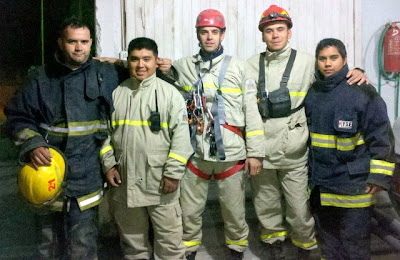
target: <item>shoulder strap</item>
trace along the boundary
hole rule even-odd
[[[267,95],[265,87],[265,58],[266,52],[262,52],[264,53],[260,53],[259,62],[259,73],[258,86],[259,84],[258,93],[258,98],[262,99],[267,97]]]
[[[291,52],[288,62],[285,69],[284,73],[282,77],[282,79],[280,83],[280,88],[284,88],[288,86],[287,85],[290,75],[291,71],[292,70],[297,51],[294,49],[292,49]]]
[[[222,84],[224,80],[227,69],[229,64],[232,57],[233,56],[227,55],[226,55],[222,63],[218,79],[218,88],[221,88]]]

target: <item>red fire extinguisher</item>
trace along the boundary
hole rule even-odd
[[[390,72],[400,72],[400,28],[395,24],[397,23],[392,23],[390,28],[389,28],[385,34],[384,39],[384,70],[389,73]]]

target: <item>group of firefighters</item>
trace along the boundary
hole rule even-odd
[[[96,209],[102,198],[103,176],[107,180],[112,201],[112,213],[118,229],[124,259],[194,259],[202,241],[202,214],[205,208],[210,179],[215,180],[224,226],[225,243],[229,249],[229,259],[242,259],[248,244],[249,229],[245,217],[245,186],[250,181],[254,206],[261,228],[260,239],[265,243],[266,259],[284,259],[283,241],[288,237],[298,249],[299,259],[308,259],[318,246],[323,259],[369,259],[371,209],[374,203],[374,194],[382,188],[387,189],[393,172],[393,140],[385,104],[359,69],[348,70],[346,50],[342,42],[331,38],[322,40],[318,45],[315,57],[293,49],[290,44],[293,22],[285,9],[273,4],[262,13],[258,28],[266,45],[266,51],[255,55],[246,61],[227,55],[222,45],[226,29],[224,16],[215,9],[204,10],[197,16],[196,27],[200,50],[198,54],[174,61],[158,57],[157,43],[145,37],[133,39],[128,46],[128,78],[124,77],[123,68],[90,58],[91,38],[89,28],[78,20],[70,19],[62,26],[58,40],[59,48],[53,63],[32,73],[26,86],[19,91],[5,109],[7,120],[4,130],[21,146],[20,162],[30,163],[21,170],[25,177],[38,176],[40,169],[55,167],[52,162],[62,154],[66,163],[65,177],[55,183],[63,187],[58,197],[31,201],[39,215],[40,238],[38,252],[42,258],[97,259]],[[149,227],[154,229],[154,241],[149,241]],[[32,186],[34,181],[19,181]],[[25,191],[25,197],[36,195]],[[284,223],[290,224],[290,233]]]

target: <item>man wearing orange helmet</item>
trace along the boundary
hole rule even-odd
[[[225,21],[223,16],[218,10],[206,9],[199,14],[196,21],[197,35],[201,49],[199,53],[193,56],[180,59],[174,62],[176,84],[186,93],[192,144],[195,150],[194,156],[188,161],[186,173],[182,180],[180,201],[182,205],[184,233],[183,238],[186,249],[187,259],[194,259],[197,251],[201,244],[202,234],[202,214],[206,204],[209,182],[212,177],[216,180],[218,195],[225,227],[225,241],[230,250],[232,259],[243,259],[243,252],[248,246],[247,238],[249,231],[245,218],[245,186],[248,172],[252,175],[258,174],[261,169],[261,161],[264,156],[264,136],[262,122],[256,103],[256,90],[255,81],[247,77],[246,67],[247,63],[237,58],[226,55],[221,44],[225,36]],[[159,68],[165,72],[169,72],[170,66],[163,64],[159,64]]]
[[[293,23],[287,11],[279,6],[272,5],[262,13],[258,28],[262,34],[262,38],[267,47],[266,52],[255,55],[248,60],[252,70],[254,78],[258,79],[258,106],[263,119],[264,126],[266,155],[263,161],[263,168],[260,174],[251,178],[251,185],[256,213],[262,226],[261,235],[261,240],[268,245],[270,257],[274,259],[284,259],[283,250],[283,242],[288,234],[283,222],[285,217],[292,230],[291,235],[291,242],[298,247],[302,258],[309,258],[309,252],[317,247],[314,230],[314,221],[310,213],[307,201],[308,196],[307,187],[308,182],[307,153],[308,127],[303,106],[304,97],[314,81],[315,59],[310,55],[292,49],[289,42],[292,34],[291,30]],[[351,84],[360,80],[364,81],[363,73],[352,70],[347,76],[354,75],[348,80]],[[286,206],[282,208],[282,196]]]

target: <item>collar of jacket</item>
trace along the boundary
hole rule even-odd
[[[100,87],[103,75],[94,69],[88,69],[96,63],[100,62],[93,60],[91,55],[89,55],[88,59],[83,65],[78,68],[73,70],[64,64],[62,53],[59,51],[55,53],[53,63],[49,66],[47,66],[46,73],[51,77],[53,76],[58,79],[63,80],[68,78],[73,77],[79,74],[83,74],[84,75],[82,84],[85,90],[85,94],[87,98],[94,100],[100,96]]]
[[[215,70],[216,69],[216,65],[222,61],[224,59],[225,55],[226,54],[222,53],[221,54],[211,60],[205,61],[203,61],[200,54],[197,54],[192,57],[192,62],[195,64],[199,63],[200,69],[201,74],[205,73],[205,69],[206,71],[210,70],[210,72]],[[211,70],[210,68],[211,65]]]
[[[131,76],[131,83],[129,86],[132,90],[143,89],[144,89],[151,86],[154,82],[156,78],[156,73],[153,73],[152,75],[140,82],[135,78]]]
[[[62,74],[63,75],[72,74],[76,74],[80,73],[84,70],[89,66],[90,66],[93,60],[91,55],[89,55],[88,59],[83,65],[78,68],[74,70],[73,70],[65,64],[63,60],[64,60],[62,53],[59,51],[57,51],[54,56],[54,64],[57,68],[56,69],[57,72]]]
[[[315,83],[315,87],[322,91],[329,91],[333,89],[343,81],[346,80],[346,76],[349,70],[347,64],[345,64],[341,70],[334,74],[325,78],[323,76],[317,68],[317,70],[315,74],[317,79]]]
[[[199,52],[199,53],[203,62],[205,62],[213,59],[219,56],[223,53],[223,46],[221,45],[219,49],[214,53],[210,55],[205,56],[204,53],[204,52],[201,48]]]
[[[268,61],[277,60],[279,61],[284,60],[289,58],[291,51],[291,47],[290,43],[287,43],[285,47],[282,49],[278,51],[272,52],[267,49],[266,50],[266,55],[265,59]]]

